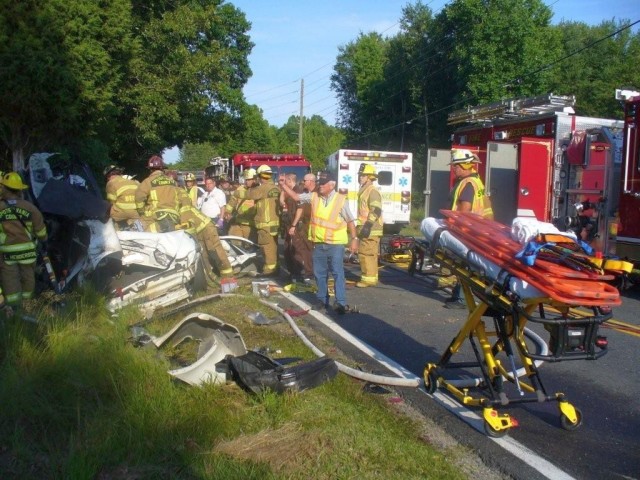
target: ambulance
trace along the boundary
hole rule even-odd
[[[336,175],[338,192],[346,195],[352,212],[357,215],[357,200],[359,188],[358,173],[361,164],[365,163],[373,165],[379,175],[376,184],[382,196],[382,213],[385,230],[389,233],[398,233],[401,228],[409,223],[411,210],[412,165],[413,157],[411,152],[398,152],[340,149],[325,159],[326,169]]]

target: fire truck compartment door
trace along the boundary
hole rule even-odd
[[[517,203],[518,213],[532,211],[539,221],[551,222],[552,171],[553,161],[553,139],[530,138],[522,137],[520,144],[519,172],[518,181],[518,199]]]
[[[439,209],[451,209],[450,190],[448,187],[451,183],[450,174],[451,169],[449,165],[451,161],[451,151],[440,149],[429,149],[426,170],[426,185],[424,193],[425,197],[425,217],[441,217]]]
[[[511,143],[504,143],[488,142],[487,147],[487,157],[485,189],[490,196],[495,220],[506,225],[511,225],[512,220],[517,216],[517,209],[518,159],[518,148],[517,144]]]

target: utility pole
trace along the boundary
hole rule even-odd
[[[300,98],[300,108],[299,121],[298,144],[298,151],[299,155],[302,155],[303,149],[303,116],[304,106],[303,102],[304,96],[304,79],[301,79]]]

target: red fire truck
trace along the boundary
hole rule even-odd
[[[619,222],[613,230],[617,234],[616,241],[616,252],[620,257],[633,259],[636,269],[640,261],[640,91],[616,90],[616,98],[624,102],[624,140],[623,144],[619,208]]]
[[[274,173],[274,178],[277,183],[277,177],[282,174],[289,173],[295,173],[300,181],[305,175],[311,171],[311,164],[303,155],[291,154],[274,154],[252,153],[239,153],[232,156],[232,175],[234,179],[241,178],[242,171],[248,168],[252,168],[256,169],[262,165],[269,165]]]
[[[554,224],[561,230],[572,230],[595,249],[608,255],[627,256],[616,241],[626,237],[616,237],[616,228],[620,223],[624,232],[626,222],[630,224],[627,233],[639,238],[640,226],[638,221],[627,222],[628,210],[621,210],[621,174],[623,161],[623,134],[625,125],[622,121],[578,116],[574,111],[575,97],[550,94],[537,97],[507,100],[451,112],[449,116],[449,125],[461,125],[452,136],[452,148],[464,148],[476,152],[481,160],[479,172],[491,197],[496,220],[509,225],[515,216],[529,216]],[[428,215],[436,216],[439,208],[449,208],[448,191],[432,189],[431,185],[450,185],[452,180],[449,166],[450,150],[433,149],[429,151],[425,207]],[[622,190],[640,192],[640,177],[638,173],[638,132],[634,131],[635,161],[627,170],[628,181]],[[625,195],[638,202],[637,193]],[[637,107],[633,122],[639,120]],[[637,260],[640,256],[628,256]]]

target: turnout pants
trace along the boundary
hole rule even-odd
[[[14,306],[21,306],[22,300],[32,298],[35,288],[35,261],[28,264],[22,264],[14,262],[6,263],[2,255],[0,255],[0,278],[2,285],[2,289],[6,299],[7,304]]]
[[[380,237],[372,237],[368,238],[360,239],[358,250],[358,257],[361,269],[361,282],[373,285],[378,284],[378,263],[380,243]]]
[[[265,262],[263,272],[265,274],[269,274],[275,272],[277,268],[277,234],[271,234],[270,231],[262,229],[258,229],[257,233],[258,237],[258,244],[261,248],[263,253]]]
[[[222,277],[227,277],[232,275],[233,271],[226,252],[220,241],[217,231],[217,229],[212,223],[208,223],[206,227],[198,234],[198,238],[201,244],[203,244],[205,248],[203,253],[203,257],[205,262],[205,267],[210,268],[209,254],[213,253],[217,259],[220,275]]]

